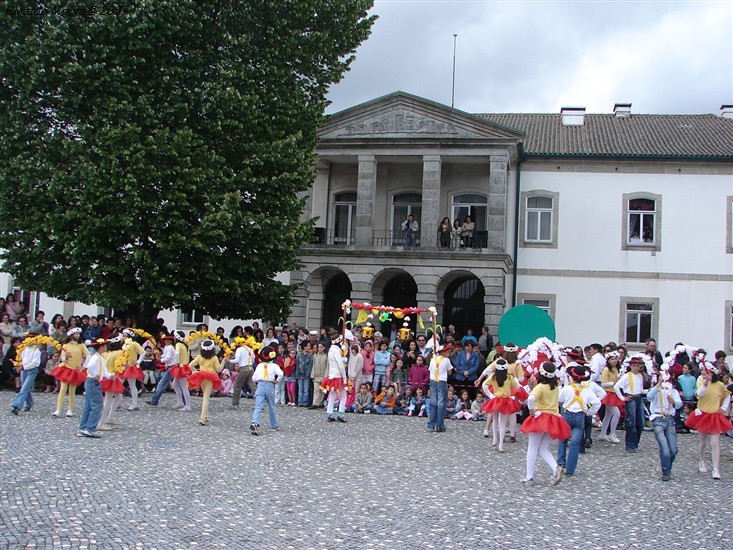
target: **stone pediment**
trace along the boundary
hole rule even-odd
[[[331,116],[326,124],[319,131],[320,140],[357,139],[520,139],[524,136],[518,131],[501,126],[458,110],[401,92],[398,92],[337,113]]]

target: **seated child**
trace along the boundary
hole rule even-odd
[[[348,410],[355,413],[370,414],[373,406],[373,398],[370,392],[367,384],[361,384],[358,393],[357,393],[353,404]]]
[[[220,375],[222,387],[221,389],[211,394],[218,397],[230,397],[233,389],[233,381],[231,377],[231,372],[226,368],[221,371]]]
[[[483,392],[477,392],[476,398],[471,405],[471,412],[473,417],[472,419],[476,421],[485,421],[487,418],[487,413],[481,409],[483,405],[485,400]]]
[[[426,417],[425,404],[426,398],[424,397],[424,393],[422,388],[418,386],[415,390],[414,396],[411,400],[410,409],[407,416],[419,416]]]
[[[455,394],[455,390],[451,384],[448,388],[446,403],[446,417],[452,417],[458,410],[458,399]]]
[[[461,395],[456,407],[456,412],[450,418],[457,420],[461,419],[472,420],[473,416],[471,412],[471,407],[472,405],[468,395],[468,390],[462,390]]]
[[[60,387],[60,382],[52,376],[51,371],[60,364],[60,352],[54,350],[50,356],[45,366],[43,379],[45,383],[45,388],[44,393],[52,393],[56,387]]]
[[[395,391],[393,386],[388,386],[380,393],[375,402],[374,411],[381,415],[393,415],[396,401]]]
[[[402,415],[407,415],[414,409],[411,403],[413,396],[412,388],[408,385],[409,386],[405,386],[404,392],[397,397],[397,402],[395,410],[395,414]]]

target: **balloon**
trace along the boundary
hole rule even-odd
[[[508,310],[501,318],[498,331],[499,341],[503,344],[510,342],[520,347],[526,347],[539,338],[545,337],[552,341],[556,339],[556,332],[554,324],[547,312],[533,305],[520,305]]]

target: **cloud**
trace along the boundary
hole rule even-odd
[[[329,96],[333,103],[331,113],[398,90],[402,90],[450,105],[454,32],[458,34],[456,65],[456,107],[469,112],[557,112],[562,105],[586,106],[589,112],[610,112],[615,102],[630,101],[635,112],[673,113],[716,112],[721,103],[733,102],[733,4],[726,2],[689,3],[627,2],[379,2],[372,10],[380,16],[370,39],[360,47],[351,71],[340,84],[334,86]]]

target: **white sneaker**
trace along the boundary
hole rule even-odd
[[[718,470],[717,469],[713,469],[712,472],[712,479],[720,480],[721,478]]]
[[[134,411],[139,410],[141,409],[137,406],[130,405],[127,409],[129,411]]]
[[[707,472],[707,468],[705,462],[700,460],[698,469],[700,473],[705,473]]]
[[[75,414],[71,411],[67,411],[66,416],[67,417],[73,417],[74,415]]]
[[[488,438],[490,435],[488,430],[483,430],[483,437]]]
[[[534,479],[532,478],[525,478],[521,480],[521,484],[522,483],[526,485],[531,485],[534,483]]]
[[[56,410],[58,411],[54,411],[52,414],[53,417],[61,417],[61,415],[60,411]]]
[[[621,442],[619,438],[614,434],[610,436],[609,437],[609,441],[614,444],[618,444]]]
[[[609,442],[611,441],[609,437],[605,435],[600,435],[596,438],[598,441],[602,441]]]

